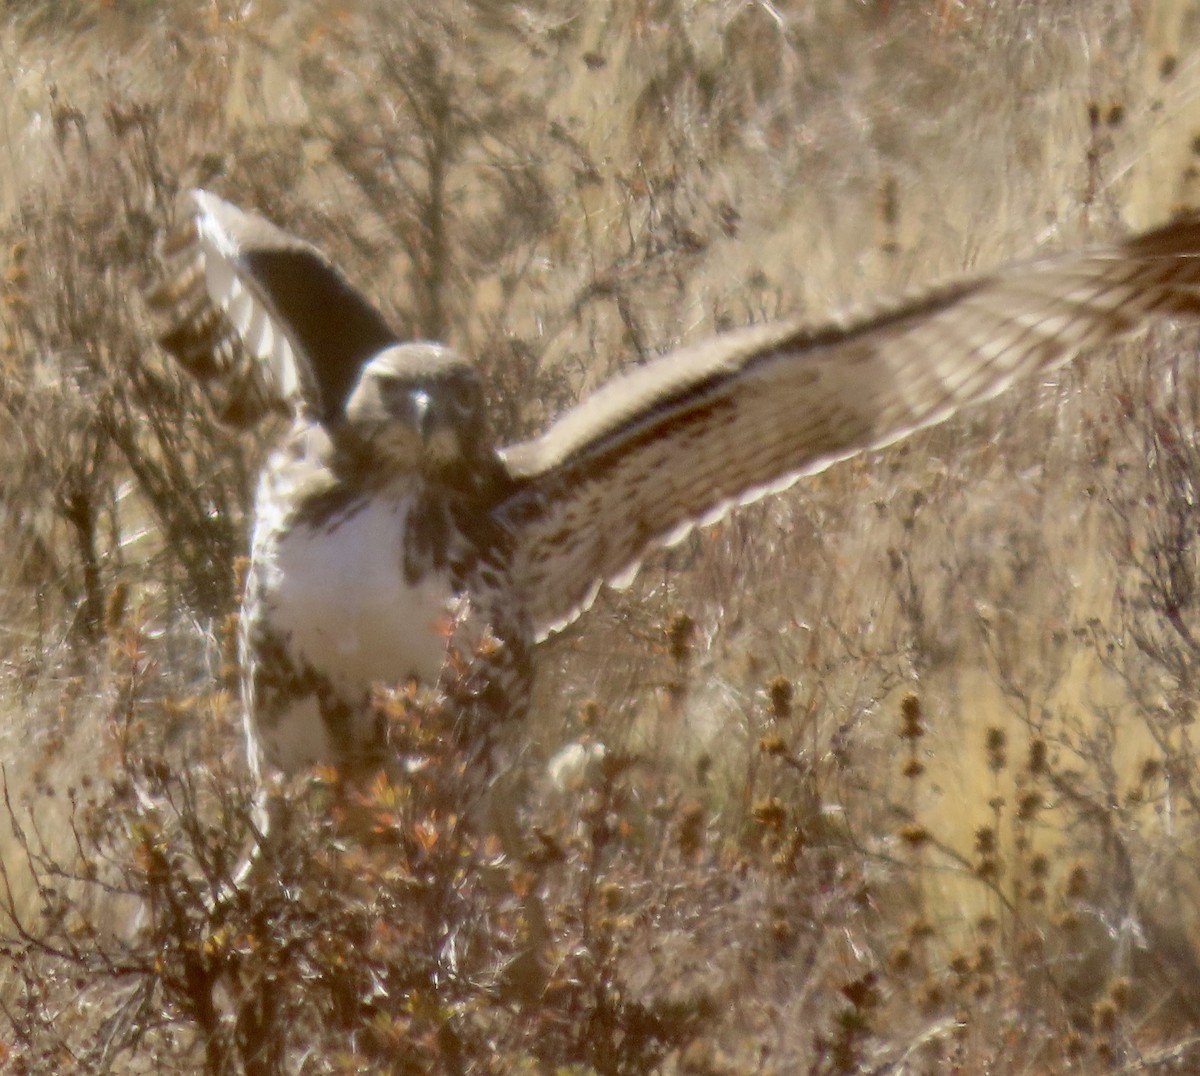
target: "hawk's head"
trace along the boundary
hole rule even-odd
[[[373,357],[363,368],[347,399],[342,422],[334,435],[355,458],[375,472],[416,472],[453,484],[458,476],[468,474],[475,463],[492,452],[478,375],[473,366],[450,349],[429,342],[391,346]]]

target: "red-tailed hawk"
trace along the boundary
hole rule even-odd
[[[527,706],[537,643],[586,609],[601,585],[630,575],[648,549],[856,453],[887,444],[999,393],[1017,379],[1056,367],[1084,347],[1098,346],[1155,317],[1200,314],[1200,222],[1187,220],[1102,248],[1045,258],[942,286],[856,318],[815,326],[788,320],[734,331],[655,360],[611,381],[530,441],[501,448],[491,438],[477,374],[469,361],[434,343],[401,343],[377,311],[316,248],[204,191],[192,192],[186,228],[166,250],[171,276],[152,298],[174,318],[163,342],[198,378],[222,378],[226,416],[244,421],[281,404],[293,418],[290,432],[268,461],[259,488],[243,619],[248,731],[269,765],[289,772],[320,761],[351,770],[386,759],[387,746],[369,699],[375,682],[440,681],[450,642],[447,624],[467,625],[454,641],[481,656],[454,700],[469,731],[521,716]]]

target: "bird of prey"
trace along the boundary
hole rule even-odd
[[[646,551],[844,458],[895,441],[1143,324],[1148,318],[1200,315],[1200,220],[1185,220],[1100,248],[1048,257],[963,279],[824,325],[785,320],[736,330],[663,356],[610,381],[531,440],[501,448],[489,431],[483,391],[472,363],[438,343],[401,341],[376,309],[316,247],[208,192],[189,193],[183,228],[163,250],[168,273],[150,299],[171,318],[161,343],[210,387],[220,415],[242,423],[279,408],[291,417],[291,428],[266,463],[258,491],[242,621],[247,733],[254,753],[285,774],[319,762],[358,772],[386,761],[389,746],[370,698],[375,684],[449,684],[469,739],[526,711],[537,643],[587,608],[601,585],[630,577]],[[467,674],[446,675],[451,653],[468,655]]]

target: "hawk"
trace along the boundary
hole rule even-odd
[[[528,705],[537,644],[587,609],[601,585],[630,578],[646,551],[854,454],[888,444],[1123,334],[1154,318],[1200,315],[1200,220],[1183,220],[1106,247],[1044,258],[946,284],[826,325],[787,320],[735,330],[665,355],[612,380],[529,441],[500,447],[490,432],[481,384],[472,363],[439,343],[401,341],[379,312],[316,247],[202,190],[189,193],[184,228],[164,248],[168,274],[150,299],[172,319],[161,341],[194,376],[209,383],[220,415],[244,423],[277,409],[290,416],[291,428],[265,464],[258,491],[241,627],[247,728],[252,754],[285,774],[322,762],[351,773],[386,762],[388,742],[370,697],[376,683],[452,684],[468,738],[523,715]],[[451,652],[472,655],[467,675],[446,675]]]

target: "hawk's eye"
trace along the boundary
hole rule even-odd
[[[450,406],[459,417],[468,417],[472,415],[478,410],[480,396],[478,384],[474,380],[462,379],[451,382],[446,388],[446,398]]]
[[[409,386],[393,373],[375,373],[375,381],[380,399],[386,404],[391,405],[403,399],[407,392]]]

